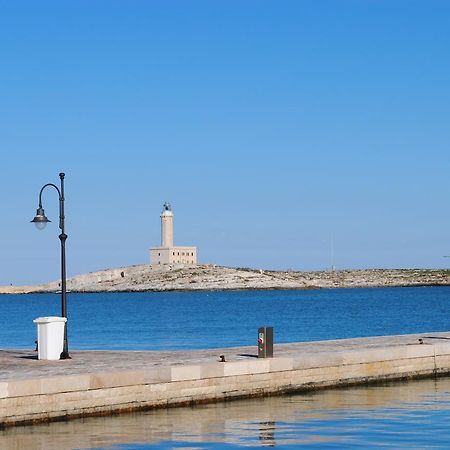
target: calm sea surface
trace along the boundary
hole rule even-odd
[[[371,387],[333,390],[275,398],[259,399],[100,418],[95,418],[28,427],[21,427],[0,431],[0,448],[35,449],[157,449],[224,449],[241,447],[314,448],[339,448],[450,449],[450,379],[443,378]],[[307,291],[260,291],[183,293],[70,294],[69,299],[69,343],[71,349],[86,349],[173,350],[248,345],[254,345],[258,326],[274,326],[275,343],[450,330],[450,287],[423,288],[350,289]],[[0,296],[0,348],[33,348],[36,337],[35,325],[31,322],[35,317],[61,314],[59,295],[42,295]]]
[[[122,293],[68,294],[68,324],[70,349],[176,350],[249,345],[255,344],[257,327],[273,325],[276,343],[412,333],[450,330],[450,287],[425,287],[418,288],[344,289],[301,291],[180,292],[160,293]],[[55,294],[35,294],[31,295],[0,295],[0,348],[33,348],[36,335],[33,319],[40,316],[60,315],[60,296]]]

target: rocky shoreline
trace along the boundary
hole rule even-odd
[[[73,277],[67,280],[67,290],[73,292],[115,292],[178,291],[237,290],[273,290],[370,287],[427,286],[440,286],[450,285],[450,269],[368,269],[307,272],[289,271],[275,271],[245,268],[233,268],[214,265],[177,266],[165,266],[137,265],[126,267],[103,270]],[[46,284],[31,286],[8,286],[0,287],[0,294],[46,293],[60,291],[60,283],[57,281]]]

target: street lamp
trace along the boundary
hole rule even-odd
[[[39,196],[39,206],[37,210],[36,215],[32,221],[39,230],[44,229],[48,222],[51,222],[45,215],[42,205],[42,193],[46,187],[51,186],[57,190],[59,197],[59,227],[61,230],[59,237],[61,244],[61,295],[62,317],[67,318],[67,307],[66,284],[66,272],[65,249],[65,243],[67,238],[64,227],[64,180],[65,174],[63,173],[59,173],[60,181],[60,189],[54,184],[50,183],[43,186],[40,191]],[[63,350],[60,356],[60,359],[70,359],[68,350],[67,327],[67,322],[65,322],[64,335]]]

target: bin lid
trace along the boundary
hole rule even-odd
[[[67,320],[67,318],[63,317],[51,316],[47,316],[49,317],[40,317],[33,320],[33,322],[37,324],[41,324],[57,322],[66,322]]]

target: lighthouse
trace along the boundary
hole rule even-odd
[[[161,219],[161,247],[173,247],[173,214],[170,203],[165,202],[163,206],[163,210],[160,217]]]
[[[151,265],[159,266],[164,264],[181,265],[193,265],[197,264],[197,248],[192,246],[174,246],[174,216],[170,202],[165,202],[160,216],[161,222],[161,246],[150,248],[150,259]]]

